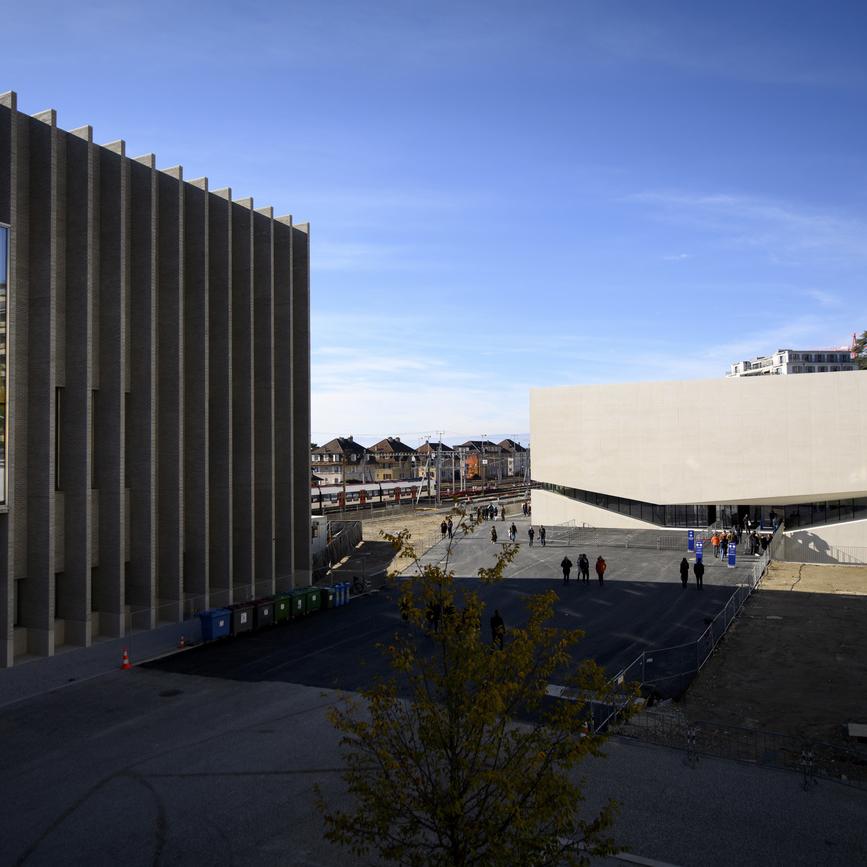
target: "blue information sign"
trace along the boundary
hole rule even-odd
[[[687,537],[687,545],[689,553],[695,550],[695,530],[688,530]]]
[[[695,558],[697,562],[701,562],[703,558],[703,540],[700,539],[695,542]]]
[[[728,560],[727,564],[730,569],[736,566],[736,545],[733,541],[728,543],[727,552]]]

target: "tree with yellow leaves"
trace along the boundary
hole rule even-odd
[[[526,866],[589,864],[589,857],[616,851],[608,832],[615,814],[613,801],[592,818],[582,816],[583,788],[574,771],[585,757],[598,755],[603,736],[588,729],[588,700],[605,695],[609,688],[602,669],[591,660],[576,665],[570,651],[583,636],[581,630],[562,630],[549,625],[557,596],[553,591],[528,597],[526,623],[510,629],[500,650],[481,631],[485,606],[477,594],[457,584],[447,557],[443,566],[420,563],[407,531],[385,537],[415,562],[415,575],[397,580],[404,627],[385,648],[393,674],[330,711],[330,721],[341,733],[346,765],[343,774],[354,803],[352,811],[333,810],[319,797],[328,839],[362,856],[375,852],[379,859],[413,867]],[[478,570],[482,582],[497,583],[517,553],[518,545],[504,544],[491,568]],[[553,677],[568,686],[570,700],[545,698]],[[472,533],[475,523],[460,513],[459,531]]]

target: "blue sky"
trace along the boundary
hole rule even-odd
[[[731,361],[783,347],[836,347],[867,327],[867,4],[837,2],[447,2],[43,3],[1,2],[0,90],[15,89],[24,112],[56,107],[65,129],[91,122],[99,143],[125,137],[130,153],[156,152],[161,168],[183,163],[186,178],[201,176],[312,225],[313,439],[351,433],[365,442],[396,434],[411,443],[440,430],[447,442],[480,435],[526,437],[530,386],[722,376]]]

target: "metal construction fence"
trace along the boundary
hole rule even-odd
[[[758,586],[771,560],[776,558],[784,540],[782,526],[773,536],[766,550],[755,563],[747,581],[734,587],[731,595],[697,640],[679,645],[645,650],[612,677],[609,683],[609,692],[614,698],[608,704],[608,713],[600,716],[602,726],[608,725],[619,714],[627,708],[632,698],[629,685],[637,685],[644,691],[660,697],[676,697],[684,691],[693,678],[706,663],[747,600]]]
[[[830,546],[817,537],[800,534],[793,537],[785,537],[779,553],[776,559],[788,562],[803,563],[814,565],[831,565],[835,564],[850,565],[867,565],[867,548],[850,546],[844,547]]]
[[[867,751],[848,745],[831,743],[781,733],[688,720],[683,714],[666,707],[647,709],[630,717],[616,729],[618,734],[685,751],[687,763],[694,767],[701,755],[729,759],[796,772],[801,775],[803,788],[808,788],[820,778],[833,780],[861,788],[867,788]]]
[[[330,566],[338,562],[350,554],[353,550],[362,540],[362,522],[357,520],[349,521],[329,521],[329,528],[330,540],[325,549],[313,554],[313,572],[315,578],[322,577]]]

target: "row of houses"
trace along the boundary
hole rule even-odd
[[[321,446],[311,447],[312,484],[337,484],[418,479],[440,480],[447,484],[483,481],[487,482],[529,478],[529,448],[511,439],[505,439],[498,443],[487,440],[471,440],[454,446],[428,441],[416,449],[395,437],[387,437],[372,446],[363,446],[351,436],[335,438]]]

